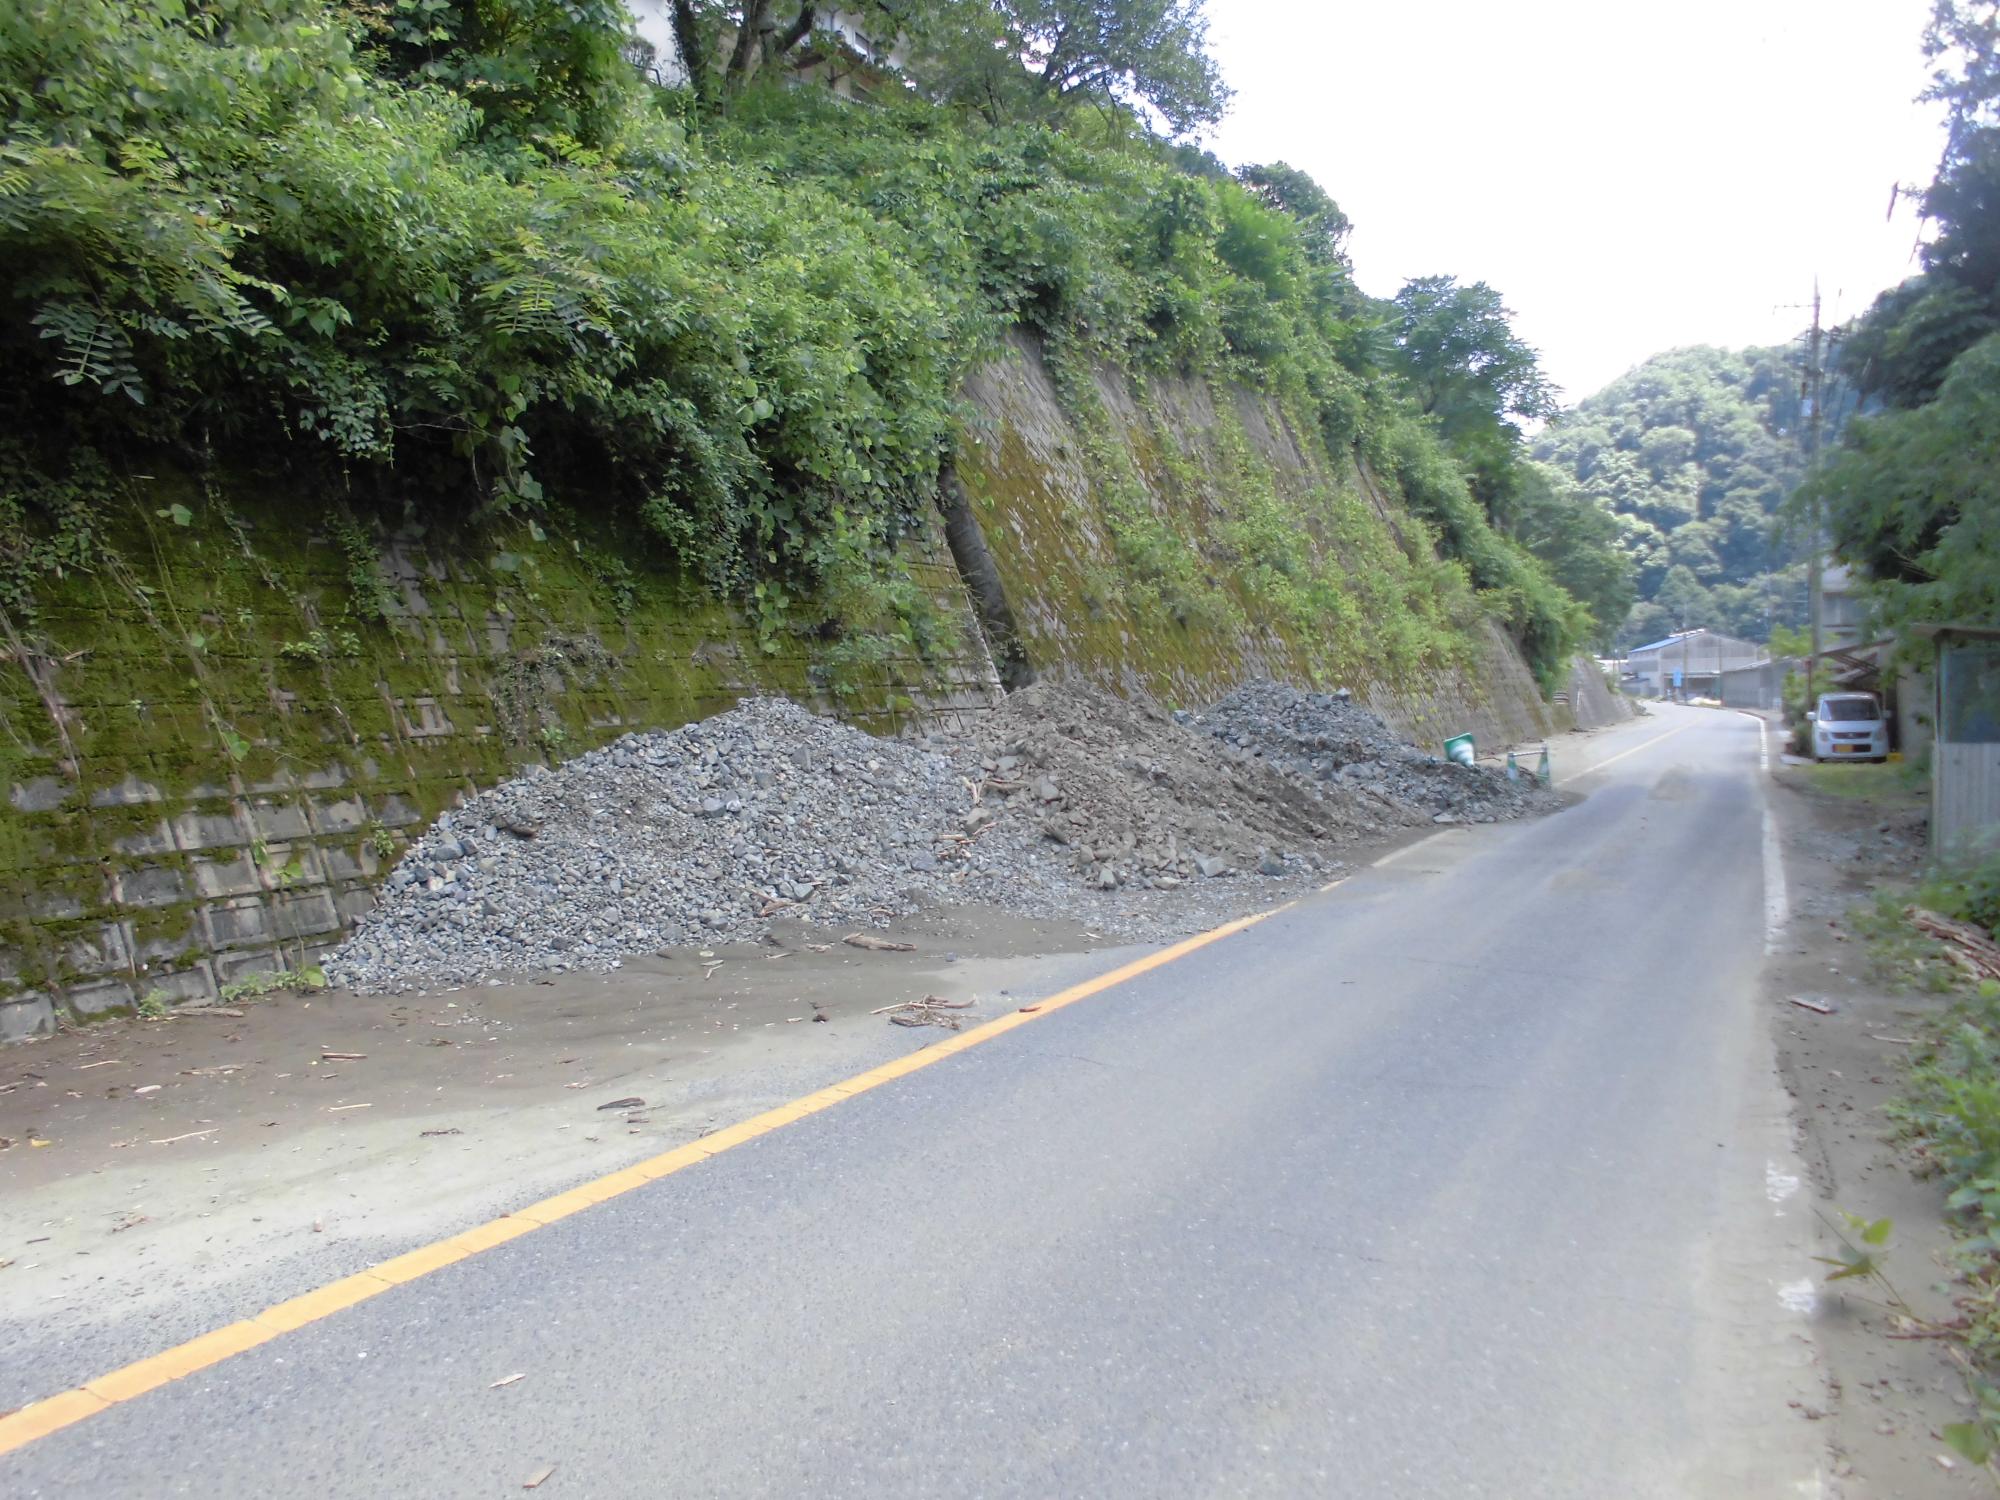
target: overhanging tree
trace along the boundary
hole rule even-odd
[[[791,0],[672,0],[671,16],[682,60],[702,96],[737,94],[753,80],[817,61],[837,41],[834,28],[864,36],[882,69],[900,71],[920,92],[977,106],[994,123],[1078,103],[1096,103],[1135,111],[1179,137],[1219,122],[1230,96],[1209,49],[1203,0],[861,0],[835,6]],[[386,3],[418,5],[428,0],[382,0]]]
[[[1482,424],[1505,423],[1507,418],[1539,419],[1555,415],[1558,392],[1540,370],[1538,352],[1517,335],[1500,294],[1483,281],[1463,285],[1451,276],[1429,276],[1410,280],[1394,300],[1395,363],[1409,380],[1423,413],[1436,417],[1448,435]]]
[[[1264,206],[1284,212],[1300,224],[1305,233],[1301,244],[1308,258],[1320,264],[1346,264],[1345,242],[1352,228],[1350,220],[1330,195],[1308,174],[1283,162],[1242,166],[1235,176]]]
[[[1096,104],[1134,112],[1174,137],[1192,135],[1220,121],[1231,97],[1209,48],[1203,0],[966,0],[888,0],[882,8],[904,40],[908,75],[921,90],[975,106],[993,122],[1079,104]]]

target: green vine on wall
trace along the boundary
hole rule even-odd
[[[0,439],[0,606],[20,630],[33,633],[39,620],[42,581],[92,571],[102,563],[105,545],[96,519],[116,503],[116,489],[110,471],[97,454],[87,448],[72,454],[64,472],[50,476],[31,462],[19,442]]]
[[[386,624],[400,612],[396,594],[382,574],[376,542],[366,529],[346,515],[334,514],[328,519],[328,529],[346,564],[346,579],[349,591],[349,608],[362,620]]]
[[[513,656],[493,686],[493,700],[496,723],[506,741],[517,748],[559,752],[569,740],[558,706],[558,695],[566,690],[594,685],[608,675],[617,664],[609,651],[595,635],[550,633],[537,646]]]

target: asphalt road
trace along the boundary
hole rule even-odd
[[[1757,985],[1765,922],[1756,723],[1736,714],[1671,709],[1564,755],[1603,762],[1578,806],[1532,824],[1448,832],[1250,930],[695,1167],[404,1286],[0,1457],[0,1492],[15,1496],[501,1496],[553,1465],[536,1496],[1746,1496],[1815,1493],[1811,1428],[1785,1402],[1810,1393],[1804,1327],[1777,1289],[1806,1273],[1800,1228],[1763,1191],[1787,1148]]]

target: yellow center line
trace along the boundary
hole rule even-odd
[[[256,1314],[85,1382],[81,1387],[32,1403],[0,1419],[0,1454],[5,1454],[119,1404],[423,1276],[697,1164],[886,1083],[907,1076],[1170,963],[1298,905],[1295,901],[1222,924],[973,1028],[661,1154],[524,1207],[459,1234],[406,1253],[267,1308]]]
[[[1648,748],[1687,730],[1695,726],[1693,721],[1683,724],[1577,772],[1569,773],[1573,778],[1592,774],[1631,755]]]

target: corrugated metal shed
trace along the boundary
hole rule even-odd
[[[1932,847],[1941,863],[1958,864],[2000,852],[2000,628],[1964,625],[1923,625],[1914,633],[1932,639],[1936,648],[1934,740],[1932,767]]]

